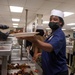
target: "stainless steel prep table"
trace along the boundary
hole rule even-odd
[[[3,45],[4,49],[0,49],[0,55],[2,58],[2,64],[1,75],[6,75],[7,73],[7,57],[11,54],[11,50],[12,44],[9,43],[11,42],[6,41],[2,41],[4,42],[0,41],[0,46],[2,47]]]

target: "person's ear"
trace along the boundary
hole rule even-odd
[[[62,24],[62,22],[60,22],[60,27]]]

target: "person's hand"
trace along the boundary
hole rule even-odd
[[[38,59],[39,55],[38,52],[37,54],[33,56],[33,60],[36,61]]]

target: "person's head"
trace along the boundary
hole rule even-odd
[[[36,31],[37,32],[39,32],[37,35],[43,36],[44,34],[43,26],[37,26]]]
[[[58,10],[55,10],[55,9],[51,11],[50,21],[49,26],[52,30],[55,30],[60,27],[63,27],[64,23],[63,16],[64,18],[64,13],[62,11]]]

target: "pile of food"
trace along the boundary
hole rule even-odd
[[[7,75],[34,75],[29,65],[24,64],[26,63],[22,64],[16,63],[18,64],[8,64],[7,68],[8,70],[8,71]]]
[[[24,63],[25,64],[21,64],[17,63],[16,64],[12,63],[10,64],[8,64],[7,68],[8,70],[15,69],[21,69],[25,68],[23,69],[30,68],[30,66]]]
[[[32,71],[28,72],[25,72],[25,70],[20,70],[20,71],[12,73],[7,73],[7,75],[34,75]]]

